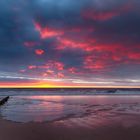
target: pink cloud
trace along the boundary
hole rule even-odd
[[[46,27],[42,27],[39,23],[35,22],[34,26],[35,24],[35,29],[39,32],[42,39],[45,39],[59,36],[63,35],[65,33],[63,31],[51,28],[47,26]]]
[[[88,9],[83,12],[82,13],[82,17],[86,19],[96,20],[103,21],[111,19],[114,17],[119,16],[122,14],[126,13],[132,10],[133,6],[130,4],[125,4],[127,5],[123,5],[119,7],[117,7],[113,9],[101,11],[94,9]]]
[[[40,55],[44,54],[46,52],[44,50],[40,49],[36,49],[35,52],[35,54]]]

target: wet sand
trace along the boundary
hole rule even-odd
[[[121,115],[121,119],[115,121],[110,120],[110,123],[107,123],[107,125],[101,125],[97,127],[88,128],[86,127],[75,127],[77,126],[71,127],[67,127],[56,122],[52,122],[48,123],[45,122],[41,123],[34,122],[26,123],[17,123],[1,119],[0,120],[0,140],[140,140],[140,117],[139,115],[125,114],[126,115]],[[129,125],[127,125],[127,122],[129,122]],[[120,116],[120,114],[117,115]]]
[[[140,96],[132,97],[112,97],[108,96],[94,97],[64,97],[60,96],[56,97],[40,97],[20,97],[16,102],[15,97],[10,99],[0,110],[0,140],[140,140]]]

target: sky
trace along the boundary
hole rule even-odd
[[[131,87],[136,86],[140,86],[140,0],[58,0],[0,0],[0,87],[12,87],[16,86],[21,87],[62,87],[66,86],[75,87],[96,87],[127,86]]]

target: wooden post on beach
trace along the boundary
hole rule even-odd
[[[0,106],[3,105],[8,101],[9,97],[8,95],[7,97],[6,97],[1,100],[0,101]]]

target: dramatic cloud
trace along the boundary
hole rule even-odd
[[[133,5],[132,5],[129,3],[124,3],[124,5],[117,6],[112,9],[112,7],[108,9],[88,9],[84,11],[86,12],[83,12],[83,18],[87,19],[96,20],[102,21],[109,20],[118,16],[120,16],[129,12],[132,10],[133,7],[134,9]]]
[[[38,23],[35,23],[35,27],[38,32],[39,30],[40,35],[42,39],[45,39],[53,37],[59,36],[64,34],[63,31],[59,30],[61,31],[58,30],[58,31],[54,29],[52,29],[48,27],[47,26],[43,28],[44,27],[40,27],[42,26]]]
[[[44,50],[40,49],[36,49],[35,52],[37,55],[41,55],[44,54]]]
[[[139,0],[92,0],[82,0],[78,1],[74,0],[60,0],[59,2],[56,0],[17,0],[13,1],[9,0],[1,0],[0,3],[0,85],[17,85],[18,81],[22,85],[29,82],[29,85],[44,85],[52,86],[56,85],[67,86],[112,86],[123,86],[127,85],[134,86],[140,86],[140,80],[140,35],[140,4]]]

